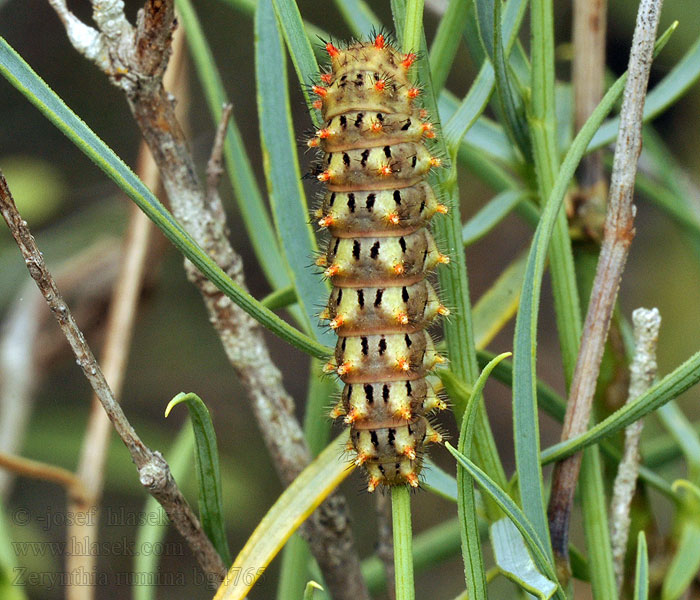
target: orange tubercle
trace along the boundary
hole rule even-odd
[[[363,453],[358,453],[354,461],[355,466],[360,466],[365,463],[368,459],[369,457],[367,454]]]
[[[324,228],[328,227],[333,224],[334,220],[332,216],[328,215],[324,217],[320,219],[319,218],[318,224],[320,227],[324,227]]]
[[[377,91],[382,92],[385,88],[385,81],[384,79],[380,79],[375,83],[374,87]]]
[[[398,370],[406,372],[410,370],[410,362],[404,357],[402,357],[397,359],[396,363]]]
[[[328,42],[325,47],[325,48],[328,53],[332,58],[338,56],[339,54],[339,50],[330,42]]]
[[[317,174],[317,179],[322,182],[326,182],[330,180],[331,178],[331,174],[329,170],[325,170],[327,171],[324,171],[318,175]]]
[[[442,435],[439,432],[435,431],[428,437],[428,442],[431,443],[435,443],[439,444],[442,443],[443,439]]]
[[[378,34],[375,38],[375,39],[374,43],[375,47],[381,49],[385,47],[385,39],[383,35],[384,34]]]
[[[406,481],[408,482],[411,487],[416,488],[419,486],[419,482],[418,477],[415,473],[409,473],[406,477]]]
[[[388,176],[392,174],[392,169],[390,165],[383,165],[379,170],[379,175],[384,176]]]
[[[316,136],[321,139],[326,139],[332,136],[333,134],[332,130],[331,130],[327,128],[322,128],[324,129],[320,129],[316,132]]]
[[[324,373],[330,373],[335,371],[336,370],[336,366],[331,360],[324,365],[323,370]]]
[[[409,318],[407,313],[403,312],[399,312],[396,316],[396,319],[399,324],[403,325],[407,325],[409,322]]]
[[[346,374],[352,370],[352,363],[348,361],[347,361],[340,365],[338,366],[336,370],[337,374],[341,376]]]
[[[440,213],[441,214],[447,214],[449,211],[449,207],[444,204],[438,204],[436,207],[436,212]]]
[[[345,412],[342,406],[342,403],[338,403],[332,410],[331,409],[330,416],[332,419],[336,419],[342,415],[346,413]]]
[[[428,113],[427,109],[423,108],[424,109],[420,109],[419,113],[419,117],[422,119],[427,119],[428,115]]]
[[[382,123],[378,121],[374,121],[371,125],[371,129],[374,133],[378,133],[382,131],[383,127]]]
[[[317,100],[313,102],[313,107],[316,109],[320,110],[323,108],[323,104],[322,100]]]
[[[411,447],[406,447],[403,452],[404,455],[411,460],[415,460],[416,456],[415,448]]]
[[[312,85],[312,91],[319,96],[324,97],[327,93],[327,89],[324,87],[316,85]]]
[[[437,157],[431,157],[430,160],[430,166],[435,168],[437,167],[441,167],[442,163],[441,159]]]
[[[326,84],[330,84],[332,80],[332,73],[323,73],[325,74],[321,74],[321,81]]]
[[[324,276],[330,278],[334,276],[340,271],[340,267],[337,264],[333,264],[328,267],[324,272]]]
[[[307,141],[307,146],[311,148],[318,147],[319,145],[319,140],[317,137],[313,137]]]
[[[356,421],[359,418],[356,410],[354,408],[350,410],[350,411],[346,416],[344,420],[345,423],[349,425]]]
[[[340,315],[330,321],[329,325],[333,330],[337,329],[343,325],[344,319],[342,315]]]
[[[398,264],[394,265],[393,270],[396,275],[401,275],[405,272],[405,268],[403,263],[396,263]]]
[[[408,90],[407,94],[410,99],[414,99],[420,95],[420,91],[418,87],[412,87]]]
[[[374,477],[370,477],[367,490],[370,493],[374,492],[377,487],[381,482],[379,478]]]
[[[411,409],[410,411],[410,406],[407,405],[403,406],[396,412],[396,416],[397,416],[407,421],[411,420],[413,416]]]
[[[318,266],[326,266],[327,264],[327,259],[325,255],[321,255],[316,259],[315,264]]]
[[[401,65],[406,69],[410,68],[415,61],[416,59],[416,54],[414,53],[409,53],[404,56],[403,62],[402,60]]]
[[[400,218],[398,213],[394,212],[393,212],[389,214],[387,218],[388,222],[394,225],[398,225],[400,222]]]
[[[442,254],[439,254],[437,261],[440,264],[449,264],[450,262],[450,257],[446,255]]]
[[[437,310],[438,314],[442,316],[447,316],[450,314],[450,310],[445,306],[444,305],[440,305]]]

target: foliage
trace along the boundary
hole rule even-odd
[[[582,495],[584,529],[607,540],[607,484],[612,480],[621,455],[615,433],[639,419],[657,413],[669,435],[642,445],[640,524],[654,519],[654,506],[645,500],[649,488],[663,491],[672,531],[647,531],[631,542],[624,594],[673,600],[683,596],[700,564],[698,511],[700,464],[698,431],[674,400],[700,381],[700,352],[673,368],[643,395],[614,412],[599,402],[599,418],[584,435],[540,450],[540,415],[563,419],[564,402],[537,371],[543,305],[541,291],[547,267],[551,277],[563,380],[570,383],[581,334],[581,308],[588,300],[580,281],[589,280],[595,265],[586,259],[597,240],[572,240],[566,215],[576,188],[576,171],[584,157],[613,141],[618,122],[611,116],[625,85],[625,74],[614,81],[583,127],[562,148],[559,133],[573,130],[569,84],[556,79],[554,9],[550,0],[530,0],[529,12],[526,0],[451,0],[430,45],[426,44],[423,1],[392,0],[391,15],[401,48],[419,51],[417,74],[428,110],[440,122],[438,144],[449,165],[432,182],[451,207],[450,214],[434,227],[439,241],[454,260],[440,278],[442,301],[454,312],[443,328],[449,366],[438,374],[454,408],[459,437],[446,473],[434,465],[426,474],[427,501],[441,507],[439,497],[457,501],[450,516],[423,534],[412,535],[410,497],[404,489],[392,489],[397,599],[415,598],[414,574],[419,582],[441,562],[463,552],[466,598],[496,597],[494,587],[541,598],[574,598],[553,559],[545,510],[548,481],[541,466],[587,448]],[[241,131],[242,115],[229,125],[224,143],[225,164],[244,229],[258,265],[271,287],[270,295],[259,301],[223,272],[113,150],[34,71],[8,42],[0,38],[0,73],[35,106],[141,208],[173,244],[223,292],[274,335],[317,360],[330,356],[333,336],[319,326],[316,314],[328,287],[308,267],[318,248],[309,221],[308,190],[302,182],[292,98],[303,97],[312,121],[318,122],[308,90],[318,71],[314,34],[326,38],[346,28],[361,37],[386,25],[363,0],[336,3],[344,25],[328,33],[309,23],[316,17],[290,0],[224,0],[227,19],[247,18],[254,33],[255,89],[265,190],[256,181],[253,155]],[[312,360],[305,431],[315,459],[271,505],[231,567],[255,573],[247,580],[230,578],[218,592],[216,598],[243,598],[287,542],[278,598],[326,598],[319,575],[303,543],[291,536],[297,527],[352,472],[337,458],[342,452],[322,414],[334,384],[321,379],[319,361]],[[222,556],[229,559],[225,523],[235,520],[213,428],[224,429],[196,394],[178,395],[167,408],[186,401],[194,425],[199,505],[205,530]],[[700,260],[700,216],[680,181],[685,171],[650,124],[646,125],[645,167],[636,188],[682,231],[690,260]],[[465,253],[508,230],[515,216],[532,235],[527,251],[493,268],[498,276],[472,309]],[[190,0],[176,1],[199,80],[214,121],[220,118],[225,86],[194,6]],[[484,403],[484,386],[489,375],[511,387],[516,471],[509,482]],[[651,120],[685,94],[700,77],[700,37],[650,92],[644,119]],[[572,546],[573,577],[591,581],[601,600],[618,596],[610,582],[611,554],[588,541],[586,557]],[[478,69],[468,92],[459,100],[448,90],[451,76],[460,75],[462,35]],[[494,193],[466,220],[462,172],[480,180]],[[512,364],[483,352],[516,314]],[[13,561],[10,530],[0,519],[0,586],[5,590]],[[366,559],[363,570],[370,588],[378,591],[387,585],[375,556]],[[688,477],[672,483],[659,466],[672,458],[682,458]],[[675,24],[658,38],[657,55],[675,31]],[[614,382],[602,373],[599,383],[601,399]],[[174,444],[180,462],[189,442],[184,436]],[[143,526],[140,537],[157,539],[164,532]],[[670,565],[666,577],[655,574],[654,561]],[[154,598],[155,589],[139,589],[141,599]],[[279,312],[286,308],[296,325],[290,325]],[[297,79],[288,83],[287,58]],[[530,35],[529,55],[519,39]],[[153,559],[140,563],[156,569]],[[0,245],[0,267],[5,259]]]

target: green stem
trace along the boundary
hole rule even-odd
[[[412,533],[411,519],[410,494],[408,486],[395,486],[391,488],[394,553],[395,579],[396,600],[414,600],[415,594],[413,576]]]

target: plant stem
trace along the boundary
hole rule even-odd
[[[641,135],[642,115],[662,0],[641,0],[630,56],[628,75],[621,114],[621,121],[616,148],[603,244],[584,327],[584,332],[573,378],[562,437],[564,441],[583,432],[588,428],[592,402],[607,334],[630,244],[634,236],[634,210],[632,199],[638,157],[641,150]],[[571,509],[581,462],[581,453],[556,463],[549,505],[550,529],[555,556],[560,565],[568,565],[568,532]]]
[[[413,576],[412,533],[410,505],[410,493],[407,486],[395,486],[391,487],[393,531],[396,600],[414,600],[415,594]]]

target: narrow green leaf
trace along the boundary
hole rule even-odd
[[[496,563],[502,574],[526,591],[543,600],[549,600],[557,590],[557,584],[546,577],[538,570],[528,551],[521,534],[509,518],[503,518],[491,525],[490,534]]]
[[[415,596],[413,569],[411,512],[410,501],[410,493],[407,486],[392,486],[391,491],[394,552],[395,586],[396,600],[413,600]]]
[[[644,532],[640,531],[638,536],[635,577],[634,596],[634,600],[648,600],[649,576],[649,570],[646,539]]]
[[[517,93],[518,85],[512,80],[507,59],[509,55],[504,47],[501,20],[502,4],[500,0],[485,0],[493,5],[492,20],[492,34],[493,38],[491,59],[495,72],[497,96],[507,130],[521,151],[526,160],[531,160],[532,151],[523,99],[521,95]],[[523,8],[526,3],[522,2]],[[481,4],[481,0],[476,1]]]
[[[682,597],[694,579],[700,568],[700,525],[695,518],[684,523],[682,527],[676,553],[666,571],[662,587],[661,600],[677,600]]]
[[[569,440],[554,445],[542,451],[541,456],[542,464],[560,460],[577,452],[620,430],[678,396],[700,381],[700,352],[698,352],[634,400],[626,404],[611,415],[584,433]]]
[[[462,550],[465,572],[466,587],[469,593],[469,597],[475,600],[487,598],[486,579],[479,535],[473,480],[466,470],[458,466],[457,473],[458,499],[458,511],[461,528]],[[458,448],[459,453],[466,458],[470,458],[476,417],[476,409],[482,401],[482,391],[491,372],[499,362],[512,354],[504,353],[494,358],[482,371],[474,385],[473,389],[469,390],[467,384],[445,369],[440,375],[452,400],[461,397],[461,403],[467,405],[461,424]]]
[[[314,581],[309,581],[306,586],[303,597],[303,600],[313,600],[316,591],[318,590],[323,591],[323,587]]]
[[[423,472],[423,479],[421,483],[421,487],[445,499],[455,502],[457,502],[457,486],[456,479],[438,466],[428,457],[425,460]]]
[[[447,449],[467,471],[486,494],[493,499],[519,530],[538,568],[545,576],[553,581],[557,581],[553,566],[547,557],[547,550],[544,542],[540,540],[535,529],[515,502],[485,473],[470,460],[446,442]],[[557,597],[565,599],[563,592],[559,587]]]
[[[659,407],[656,413],[662,422],[666,430],[673,436],[684,455],[687,465],[690,480],[697,485],[700,484],[700,437],[675,401],[671,401],[666,404]]]
[[[456,153],[462,140],[486,108],[494,86],[494,73],[490,62],[484,62],[468,93],[447,122],[444,129],[445,144],[454,162]]]
[[[674,67],[646,96],[644,106],[643,121],[646,122],[652,119],[662,112],[690,89],[700,76],[700,36],[688,50],[683,57]],[[589,144],[587,152],[594,151],[615,141],[619,127],[619,116],[604,123]],[[678,25],[677,21],[669,27],[664,35],[672,33]]]
[[[291,279],[296,290],[297,301],[304,308],[308,330],[313,331],[317,339],[328,346],[334,344],[336,338],[330,330],[321,327],[316,312],[318,306],[324,302],[330,292],[320,275],[308,266],[318,251],[315,236],[309,224],[309,213],[296,152],[296,146],[287,86],[286,61],[272,0],[259,0],[257,5],[255,34],[256,74],[257,97],[264,167],[269,191],[269,196],[276,227]]]
[[[465,247],[474,243],[486,235],[492,230],[504,219],[508,216],[519,203],[527,200],[530,195],[528,191],[520,189],[503,191],[494,197],[486,204],[470,219],[465,224],[462,229],[462,238]]]
[[[358,39],[366,39],[371,32],[379,30],[381,23],[367,3],[360,0],[335,0],[334,4],[340,13],[353,34]]]
[[[278,317],[237,285],[232,280],[189,235],[152,193],[117,155],[78,117],[64,103],[9,45],[0,37],[0,73],[33,104],[89,158],[117,184],[161,230],[168,239],[219,289],[256,320],[283,339],[301,350],[318,358],[325,358],[330,355],[331,350],[307,336]]]
[[[271,286],[277,288],[289,285],[289,278],[272,225],[233,113],[226,134],[224,149],[224,156],[228,173],[234,189],[237,204],[257,259]],[[212,53],[203,32],[191,0],[176,0],[176,7],[180,21],[184,27],[195,70],[198,76],[214,123],[219,124],[222,114],[222,107],[227,101],[227,95]]]
[[[339,453],[348,440],[347,430],[332,441],[320,455],[312,461],[281,495],[259,523],[232,565],[226,578],[215,595],[214,600],[243,600],[270,563],[285,543],[304,521],[336,488],[355,469],[352,465],[338,459]],[[251,577],[241,577],[240,573],[249,573]]]
[[[149,495],[143,507],[143,514],[146,518],[146,522],[137,529],[135,544],[136,549],[156,548],[164,540],[169,528],[169,518],[162,507],[155,498]],[[192,454],[195,444],[193,429],[189,424],[185,423],[170,446],[165,454],[171,473],[176,481],[181,482],[190,476],[193,465]],[[134,559],[134,572],[139,573],[154,573],[158,572],[161,556],[156,552],[138,551]],[[134,585],[133,590],[133,600],[156,600],[157,585]]]
[[[601,463],[599,449],[595,447],[585,449],[582,461],[579,487],[581,495],[581,500],[585,538],[589,557],[591,586],[594,598],[604,598],[608,600],[616,600],[618,597],[608,519],[608,505],[603,478],[603,467]]]
[[[226,530],[223,515],[223,504],[221,486],[221,478],[216,436],[208,409],[201,399],[194,393],[180,393],[171,400],[165,410],[165,418],[177,404],[185,403],[188,409],[195,437],[195,462],[199,491],[198,501],[201,522],[204,530],[224,562],[228,564],[231,560],[226,534]]]
[[[299,10],[294,0],[273,0],[276,15],[282,32],[309,110],[315,125],[320,126],[322,122],[320,111],[313,108],[314,99],[311,95],[310,87],[319,77],[319,67],[304,27]]]
[[[429,53],[429,61],[434,92],[438,94],[442,91],[453,63],[459,43],[460,35],[466,24],[468,13],[469,0],[451,0],[441,18]]]
[[[519,296],[526,265],[526,255],[522,254],[503,271],[492,285],[477,302],[474,306],[473,313],[475,337],[475,342],[477,349],[484,348],[516,313],[519,302]]]
[[[280,308],[283,308],[295,303],[297,299],[295,288],[290,285],[286,287],[278,289],[269,294],[260,301],[263,306],[271,310],[276,310]]]

